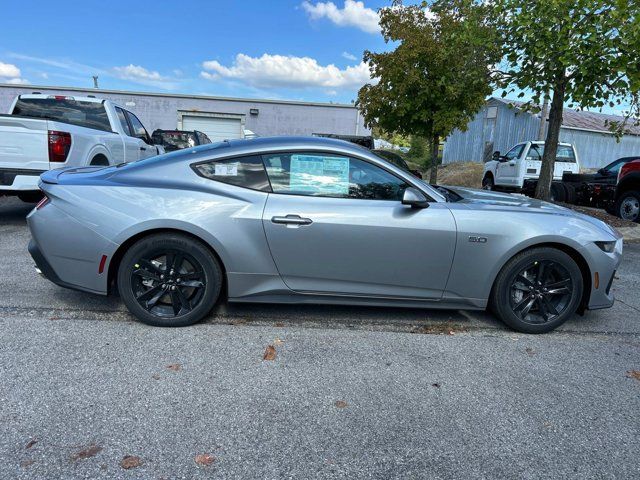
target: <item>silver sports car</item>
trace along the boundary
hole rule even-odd
[[[103,295],[118,292],[132,314],[145,323],[161,326],[186,326],[201,320],[223,296],[234,302],[324,303],[458,309],[492,309],[505,324],[521,332],[540,333],[554,329],[576,312],[612,306],[611,284],[622,253],[622,237],[605,223],[558,206],[518,196],[460,188],[433,187],[358,146],[332,139],[299,137],[225,141],[121,165],[54,170],[42,175],[40,187],[46,196],[27,217],[33,239],[28,248],[41,274],[58,285]]]

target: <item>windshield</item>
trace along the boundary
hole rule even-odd
[[[32,117],[62,122],[89,128],[106,131],[112,131],[105,107],[101,102],[76,101],[70,97],[65,97],[61,98],[19,98],[12,112],[12,115],[27,117]]]

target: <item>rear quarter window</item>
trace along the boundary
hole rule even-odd
[[[228,159],[215,160],[208,162],[199,163],[192,166],[196,173],[201,176],[219,182],[259,191],[271,192],[270,184],[262,160],[261,156],[247,156]]]

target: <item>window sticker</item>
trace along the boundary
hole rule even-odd
[[[291,156],[290,173],[290,191],[309,192],[324,194],[345,195],[349,193],[349,158],[343,157],[326,157],[318,155],[300,155],[296,154]]]
[[[238,176],[238,162],[234,163],[230,163],[226,164],[218,163],[215,164],[215,176]]]

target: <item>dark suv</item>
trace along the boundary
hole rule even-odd
[[[153,132],[152,137],[154,144],[158,144],[164,147],[166,152],[169,152],[181,149],[193,147],[199,145],[212,143],[208,136],[202,132],[198,131],[168,130],[157,129]]]

